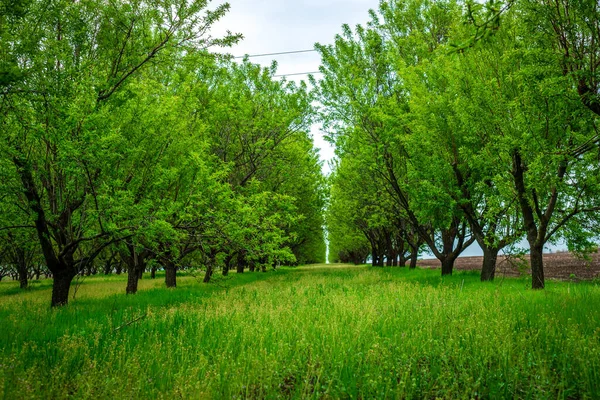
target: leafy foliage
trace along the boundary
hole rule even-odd
[[[239,273],[247,266],[265,269],[282,263],[323,261],[324,253],[322,209],[324,196],[320,165],[308,134],[312,113],[311,98],[305,86],[274,79],[276,65],[264,69],[245,60],[241,64],[208,53],[211,46],[230,46],[242,37],[230,33],[218,39],[210,35],[210,27],[230,9],[227,3],[210,8],[207,1],[68,2],[59,0],[10,3],[11,12],[0,15],[0,38],[3,50],[0,56],[0,125],[4,134],[0,147],[3,183],[0,203],[4,212],[0,230],[16,240],[11,242],[22,250],[35,249],[54,278],[52,306],[67,303],[71,281],[82,273],[97,272],[97,262],[108,261],[105,273],[124,264],[129,276],[127,293],[136,293],[138,279],[147,267],[165,269],[167,286],[176,286],[176,271],[193,265],[205,269],[207,283],[217,267],[226,273],[236,260]]]
[[[399,231],[407,243],[411,232],[442,262],[442,274],[452,273],[453,260],[475,240],[484,251],[481,280],[493,280],[498,251],[514,249],[519,241],[527,239],[532,256],[533,288],[544,288],[542,251],[546,243],[563,238],[573,250],[592,249],[597,236],[599,178],[596,166],[598,146],[596,100],[597,34],[593,18],[599,6],[592,2],[549,1],[540,5],[525,1],[481,4],[449,1],[393,0],[382,2],[366,27],[358,26],[354,31],[345,25],[332,46],[316,45],[323,58],[323,80],[315,82],[317,95],[323,105],[320,114],[339,157],[331,191],[329,231],[363,231],[366,238],[376,235],[363,228],[375,229],[382,220]],[[356,246],[333,234],[336,253],[350,252]],[[380,252],[378,241],[370,238],[371,256],[375,262]],[[390,227],[379,235],[389,242],[398,236]],[[394,244],[387,244],[385,258],[395,260]],[[352,204],[341,188],[357,191]],[[355,209],[344,214],[338,211],[350,207]]]

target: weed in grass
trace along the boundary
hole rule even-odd
[[[600,288],[597,283],[549,282],[545,291],[530,291],[523,279],[499,279],[493,283],[481,283],[475,273],[460,273],[441,279],[439,271],[339,266],[323,267],[283,268],[275,272],[238,275],[216,285],[203,285],[192,277],[181,277],[176,290],[163,289],[163,281],[142,279],[138,295],[124,296],[125,277],[87,278],[80,287],[76,300],[64,309],[50,310],[47,306],[50,287],[46,281],[29,291],[16,293],[12,283],[0,283],[0,389],[4,398],[173,398],[491,398],[600,398]]]

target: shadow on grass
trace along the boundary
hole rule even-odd
[[[136,295],[112,294],[104,297],[92,298],[70,299],[69,305],[58,309],[50,309],[49,302],[41,304],[25,300],[10,307],[0,307],[0,318],[3,322],[0,326],[0,353],[15,345],[22,346],[24,342],[34,342],[40,345],[50,342],[55,342],[65,335],[89,330],[89,326],[96,326],[104,331],[108,326],[117,327],[150,313],[160,313],[162,309],[167,309],[184,303],[193,305],[201,304],[212,296],[224,293],[231,289],[267,279],[276,275],[286,274],[287,272],[279,270],[265,273],[258,272],[254,273],[232,274],[228,277],[216,276],[212,283],[205,284],[198,280],[182,280],[180,287],[171,289],[163,287],[137,291]],[[88,279],[88,284],[102,284],[102,278]],[[52,286],[49,280],[44,286],[45,290]],[[123,293],[127,282],[123,278]]]
[[[78,299],[70,304],[67,308],[103,308],[110,304],[110,308],[119,307],[166,307],[206,298],[216,293],[225,292],[233,288],[268,279],[274,275],[285,274],[280,270],[263,273],[259,272],[239,274],[234,273],[226,277],[219,275],[214,275],[210,283],[202,283],[202,277],[185,274],[178,275],[178,279],[186,275],[194,279],[179,280],[177,288],[168,289],[165,286],[137,291],[135,295],[115,294],[99,298],[90,298]],[[162,276],[157,274],[156,280],[159,281]]]
[[[352,279],[366,272],[374,273],[379,275],[379,279],[364,284],[377,284],[381,282],[399,281],[435,287],[442,286],[480,282],[480,275],[479,271],[455,271],[453,275],[442,276],[440,269],[421,268],[411,269],[407,267],[374,267],[370,265],[365,265],[337,264],[333,266],[320,265],[314,266],[304,266],[294,271],[294,268],[285,268],[290,271],[293,271],[299,275],[307,275],[325,277],[334,277],[342,279]]]
[[[4,296],[10,296],[19,295],[24,293],[31,292],[46,290],[52,287],[52,279],[43,279],[45,280],[33,281],[29,281],[29,286],[23,290],[19,286],[19,282],[17,281],[4,282],[0,287],[0,298]]]

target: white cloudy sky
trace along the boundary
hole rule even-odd
[[[377,8],[380,0],[307,0],[303,1],[281,0],[229,0],[231,11],[213,28],[213,34],[216,36],[228,30],[243,34],[245,39],[227,51],[235,56],[238,56],[312,49],[315,43],[329,44],[333,42],[335,34],[340,33],[342,24],[346,23],[350,25],[365,24],[368,20],[368,10]],[[318,53],[308,53],[251,58],[252,62],[268,66],[275,59],[278,63],[278,74],[288,74],[318,71],[320,60]],[[324,163],[324,171],[329,172],[327,163],[333,156],[333,148],[325,141],[318,126],[313,126],[312,132],[316,147],[320,149],[320,155]],[[296,80],[307,79],[307,76],[289,76],[287,80]]]

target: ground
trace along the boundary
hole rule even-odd
[[[126,277],[91,277],[82,281],[68,307],[50,310],[50,281],[36,282],[30,290],[20,291],[14,282],[0,284],[0,398],[102,399],[107,398],[402,398],[424,399],[527,398],[600,398],[600,287],[597,282],[550,281],[544,291],[531,291],[528,278],[508,278],[481,284],[476,271],[459,271],[450,277],[441,277],[439,270],[336,265],[319,265],[232,276],[207,286],[194,277],[181,275],[176,289],[165,289],[163,279],[143,279],[137,296],[124,296]]]
[[[600,252],[596,252],[589,255],[589,259],[578,257],[568,252],[544,253],[544,273],[546,278],[553,279],[571,280],[592,279],[600,278]],[[499,256],[498,259],[496,277],[517,277],[531,272],[527,265],[529,261],[529,256],[525,255],[521,257],[511,257]],[[483,257],[459,257],[454,265],[456,270],[476,271],[481,269]],[[439,268],[441,264],[438,259],[426,259],[418,262],[418,266],[429,268]]]

